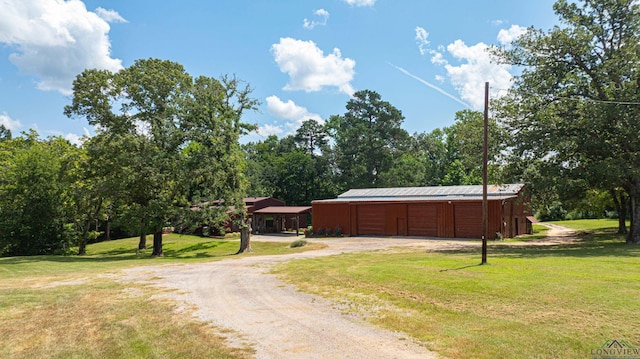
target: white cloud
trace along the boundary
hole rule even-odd
[[[364,7],[365,6],[374,6],[376,1],[377,0],[344,0],[346,3],[352,6]]]
[[[466,45],[462,40],[457,40],[445,47],[439,44],[437,51],[429,48],[427,39],[428,33],[424,29],[416,27],[416,36],[421,54],[431,54],[431,63],[444,67],[448,79],[460,96],[462,102],[469,103],[471,108],[478,110],[484,107],[484,83],[489,81],[491,88],[505,89],[510,87],[512,77],[510,73],[511,66],[506,64],[500,64],[493,60],[488,50],[489,46],[481,42],[471,46]],[[514,39],[523,34],[527,29],[514,24],[507,30],[500,30],[497,37],[498,41],[503,45],[508,44]],[[450,97],[455,98],[440,88],[419,78],[418,80]],[[445,79],[440,75],[436,75],[436,80],[442,83]],[[456,61],[447,60],[446,54],[452,56]]]
[[[434,63],[432,64],[443,65],[447,64],[447,60],[445,60],[443,54],[439,52],[433,51],[432,52],[433,57],[432,55],[431,62]]]
[[[307,92],[319,91],[326,87],[337,87],[340,91],[349,95],[353,94],[355,90],[350,83],[353,79],[355,73],[354,69],[355,61],[348,58],[343,59],[340,50],[335,48],[332,53],[325,56],[322,50],[318,48],[313,41],[305,41],[288,38],[281,38],[279,43],[272,45],[271,51],[281,71],[288,74],[290,78],[289,82],[283,89],[288,90],[303,90]]]
[[[99,17],[108,22],[128,23],[127,22],[127,20],[123,18],[120,14],[113,10],[108,10],[101,7],[97,7],[95,12]]]
[[[324,9],[320,9],[315,11],[314,10],[314,15],[320,19],[314,20],[309,20],[305,18],[303,24],[304,28],[308,29],[312,29],[316,27],[317,26],[325,26],[329,17],[329,12]]]
[[[497,38],[499,42],[503,45],[509,45],[516,39],[520,36],[527,32],[527,28],[516,25],[512,25],[509,29],[505,30],[506,29],[501,29],[498,34]]]
[[[64,136],[64,138],[70,142],[72,144],[77,146],[81,146],[83,143],[84,142],[82,137],[78,136],[77,134],[69,133]]]
[[[324,121],[320,115],[308,111],[307,108],[296,105],[291,99],[285,102],[276,96],[271,96],[266,99],[268,113],[281,119],[287,120],[285,126],[289,131],[287,132],[292,133],[296,131],[304,121],[311,119],[315,120],[319,123],[324,123]]]
[[[415,27],[415,39],[419,49],[420,55],[431,55],[431,61],[433,64],[442,65],[446,64],[447,62],[444,58],[442,52],[445,51],[444,47],[438,46],[439,51],[434,50],[429,47],[430,42],[428,39],[429,34],[424,28],[420,27]]]
[[[428,39],[429,34],[424,28],[420,27],[416,27],[415,30],[416,35],[415,36],[416,43],[418,44],[420,54],[423,55],[428,51],[427,45],[430,43]]]
[[[270,124],[267,124],[259,126],[256,132],[259,136],[267,137],[271,135],[279,135],[283,133],[284,131],[283,129],[277,126],[269,125]]]
[[[491,56],[488,51],[488,45],[481,42],[472,46],[467,46],[462,40],[457,40],[447,47],[448,52],[463,63],[458,66],[446,64],[445,68],[450,81],[461,97],[464,100],[470,104],[472,108],[478,110],[484,108],[484,83],[489,82],[491,87],[501,89],[510,87],[511,83],[511,75],[509,72],[511,66],[492,62]]]
[[[16,131],[22,127],[22,125],[19,120],[16,120],[12,119],[6,112],[0,114],[0,125],[2,125],[6,128],[12,131]]]
[[[44,131],[44,134],[57,137],[61,137],[67,140],[72,144],[78,146],[82,146],[86,139],[92,136],[89,130],[85,127],[83,130],[83,135],[81,136],[75,133],[68,133],[64,134],[63,132],[56,130],[50,130]],[[36,129],[37,131],[37,126]]]
[[[0,42],[13,47],[16,51],[9,56],[10,61],[19,68],[22,73],[37,76],[40,80],[37,87],[42,90],[55,90],[70,96],[72,82],[76,75],[88,68],[96,68],[116,71],[122,68],[121,60],[110,58],[110,41],[108,35],[110,27],[107,21],[126,21],[114,11],[99,8],[96,13],[88,11],[82,1],[76,0],[63,1],[57,0],[2,0],[3,14],[0,18]]]

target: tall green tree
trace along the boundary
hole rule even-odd
[[[244,113],[257,109],[258,101],[250,97],[252,90],[249,85],[234,77],[223,76],[220,80],[201,76],[195,79],[191,92],[184,105],[185,113],[181,127],[184,131],[185,141],[188,145],[187,149],[181,152],[184,158],[182,173],[189,188],[188,196],[184,199],[189,203],[201,203],[214,200],[222,205],[203,207],[197,214],[196,222],[217,225],[227,220],[230,208],[235,208],[236,213],[241,220],[240,226],[245,227],[249,225],[243,222],[246,215],[243,199],[248,187],[244,154],[239,143],[240,136],[257,128],[242,121]],[[250,250],[250,237],[242,236],[239,253]],[[183,212],[183,217],[193,215],[193,210]]]
[[[446,172],[447,155],[444,130],[437,128],[428,133],[414,134],[414,140],[413,151],[418,153],[425,165],[425,171],[426,177],[421,186],[435,186],[440,185]]]
[[[325,126],[312,119],[303,122],[294,135],[294,139],[298,146],[311,155],[315,155],[316,153],[326,149],[329,141],[329,135]]]
[[[0,142],[12,139],[12,134],[11,130],[0,124]]]
[[[284,201],[289,205],[310,205],[314,199],[328,198],[335,195],[333,180],[333,171],[326,154],[329,150],[326,135],[313,134],[316,145],[311,146],[304,124],[295,134],[279,139],[275,136],[269,136],[266,140],[255,143],[249,143],[243,146],[248,165],[247,175],[250,179],[250,187],[249,194],[253,196],[273,196]]]
[[[242,163],[238,142],[239,135],[252,127],[241,122],[243,111],[255,108],[256,101],[249,97],[251,89],[234,78],[224,77],[220,80],[203,77],[194,80],[180,64],[165,60],[147,59],[137,61],[130,67],[116,73],[102,70],[86,70],[75,79],[73,103],[65,107],[65,115],[84,117],[100,130],[88,148],[92,161],[110,163],[110,174],[102,173],[109,178],[105,187],[130,217],[137,221],[140,229],[139,249],[146,247],[146,233],[151,232],[154,236],[153,256],[162,256],[162,228],[178,221],[193,217],[189,208],[196,203],[215,201],[219,204],[197,212],[211,219],[211,211],[216,213],[216,220],[222,220],[220,213],[226,213],[228,208],[241,202],[243,186]]]
[[[250,142],[242,146],[247,166],[246,174],[249,184],[247,192],[249,196],[255,197],[274,196],[277,190],[277,173],[275,164],[279,149],[279,138],[275,135],[270,135],[264,141]]]
[[[456,113],[454,124],[444,128],[448,162],[447,179],[443,184],[448,185],[459,185],[482,184],[484,137],[484,114],[477,111],[463,110]],[[495,120],[490,118],[488,124],[488,135],[489,139],[488,150],[489,171],[491,175],[490,182],[498,181],[496,174],[501,166],[498,162],[501,152],[505,147],[505,139],[504,131],[500,128]]]
[[[56,137],[45,140],[38,139],[38,135],[34,130],[18,138],[2,141],[2,152],[0,178],[0,255],[32,255],[66,253],[74,243],[75,233],[73,226],[73,200],[68,190],[70,186],[66,172],[69,162],[73,160],[70,155],[75,148],[62,138]]]
[[[409,134],[401,126],[405,118],[400,111],[388,102],[382,100],[381,96],[374,91],[364,90],[356,92],[346,106],[347,112],[343,115],[333,115],[327,123],[335,143],[334,148],[341,189],[375,187],[381,187],[386,186],[382,175],[393,167],[394,159],[399,158],[408,145]]]
[[[516,78],[512,91],[498,103],[498,113],[510,131],[514,154],[525,159],[537,159],[554,165],[564,176],[581,177],[592,188],[610,189],[623,188],[628,193],[632,206],[632,223],[628,238],[629,243],[640,244],[640,120],[640,67],[640,5],[635,0],[585,0],[574,2],[559,0],[553,6],[562,24],[548,31],[531,29],[513,43],[511,48],[497,51],[504,61],[522,68],[522,73]]]

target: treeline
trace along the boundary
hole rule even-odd
[[[309,205],[312,200],[330,198],[351,188],[428,186],[481,184],[483,143],[483,113],[467,110],[456,113],[453,125],[425,133],[410,134],[402,128],[404,117],[400,111],[374,91],[364,90],[355,93],[346,105],[346,112],[342,115],[333,115],[323,123],[312,120],[305,121],[295,133],[282,138],[271,136],[264,140],[243,145],[247,166],[246,174],[249,181],[248,194],[254,196],[275,196],[292,205]],[[491,119],[490,176],[492,181],[503,182],[504,171],[498,160],[504,146],[504,133],[495,122]]]
[[[292,205],[308,205],[315,199],[331,198],[351,188],[466,185],[481,184],[483,143],[483,113],[469,110],[457,112],[452,125],[426,132],[410,134],[402,128],[404,117],[400,111],[374,91],[359,91],[347,102],[345,114],[332,116],[323,123],[306,120],[295,133],[281,138],[271,136],[262,141],[240,145],[239,137],[255,127],[241,121],[243,112],[254,108],[257,102],[249,97],[251,89],[234,78],[191,78],[178,63],[151,59],[137,61],[133,66],[118,73],[87,70],[75,80],[73,103],[65,108],[66,115],[86,117],[98,132],[78,147],[59,137],[41,139],[34,130],[14,138],[6,128],[0,128],[0,247],[1,255],[27,255],[76,252],[83,255],[89,242],[140,234],[139,249],[146,248],[146,234],[154,233],[153,255],[162,255],[162,230],[167,227],[187,233],[205,225],[222,230],[231,209],[243,212],[243,196],[274,196]],[[540,192],[532,192],[535,213],[545,219],[567,218],[569,209],[574,217],[597,217],[615,209],[607,192],[579,187],[571,191],[555,186]],[[510,142],[505,128],[490,118],[489,127],[489,181],[493,183],[532,182],[539,185],[550,179],[535,171],[521,171],[523,163],[510,155]]]
[[[251,89],[235,78],[224,77],[220,79],[204,77],[192,78],[179,63],[150,59],[136,61],[132,66],[116,73],[102,70],[86,70],[74,80],[72,103],[64,108],[65,115],[86,118],[97,130],[96,136],[86,139],[81,149],[58,137],[41,139],[32,131],[14,139],[6,128],[1,131],[0,149],[0,255],[26,255],[67,253],[76,245],[78,254],[85,254],[87,243],[101,235],[108,239],[113,228],[140,235],[139,249],[146,249],[146,234],[153,233],[153,255],[162,256],[162,233],[165,226],[189,231],[204,224],[221,225],[228,217],[228,211],[243,211],[242,198],[246,190],[243,157],[239,142],[240,136],[255,127],[241,122],[243,111],[254,109],[257,102],[249,96]]]
[[[162,255],[162,231],[165,226],[187,231],[202,225],[220,226],[233,208],[243,217],[243,196],[275,196],[294,206],[308,204],[314,199],[330,198],[350,188],[480,184],[483,114],[467,110],[456,113],[453,124],[427,133],[408,134],[402,127],[403,113],[372,90],[359,91],[347,102],[345,114],[331,116],[322,123],[310,120],[289,136],[240,145],[239,138],[256,127],[242,122],[244,112],[254,110],[259,103],[250,97],[251,89],[236,78],[191,77],[181,65],[166,60],[139,60],[123,71],[86,70],[74,81],[72,103],[64,108],[66,116],[86,118],[98,131],[79,148],[60,138],[41,139],[32,131],[15,138],[6,128],[0,127],[0,255],[66,253],[74,245],[82,255],[89,240],[109,235],[109,224],[140,236],[139,249],[146,246],[146,233],[154,233],[153,255]],[[634,0],[577,1],[558,0],[553,7],[563,26],[544,31],[531,28],[507,47],[491,49],[497,60],[521,68],[509,91],[490,105],[495,118],[490,121],[489,181],[493,183],[526,182],[537,218],[553,219],[618,216],[620,233],[627,233],[626,218],[631,220],[627,243],[640,244],[640,22],[640,4]]]

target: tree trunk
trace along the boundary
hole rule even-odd
[[[252,250],[251,246],[250,239],[252,228],[251,224],[251,219],[249,219],[248,224],[247,226],[243,226],[241,229],[240,234],[241,232],[241,237],[240,248],[236,254],[238,254],[246,252],[251,252]]]
[[[640,245],[640,221],[636,220],[640,218],[640,179],[633,179],[631,187],[630,185],[629,195],[631,203],[631,221],[630,230],[627,239],[627,244],[633,244]]]
[[[153,242],[153,247],[152,256],[161,257],[163,257],[163,252],[162,235],[163,237],[162,229],[154,231]]]
[[[107,217],[106,226],[106,232],[105,236],[107,241],[111,240],[110,233],[110,223],[111,225],[110,219],[111,218]]]
[[[142,220],[140,224],[140,236],[138,248],[140,250],[146,249],[146,237],[147,231],[144,220]]]
[[[138,249],[141,250],[146,249],[146,231],[144,231],[140,233]]]
[[[90,223],[89,219],[88,218],[83,229],[82,237],[81,238],[79,242],[78,255],[86,255],[86,247],[88,240],[88,235]]]
[[[626,234],[628,233],[626,225],[626,216],[628,207],[626,197],[624,192],[620,191],[620,192],[615,189],[611,189],[610,192],[612,196],[618,215],[618,234]],[[617,196],[619,192],[619,197]]]

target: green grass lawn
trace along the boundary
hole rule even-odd
[[[176,303],[154,298],[160,289],[121,283],[109,275],[128,267],[169,263],[187,263],[237,258],[244,256],[290,253],[317,248],[322,245],[311,244],[298,248],[290,248],[287,243],[265,242],[252,242],[253,252],[234,256],[240,244],[237,239],[216,239],[170,234],[163,238],[164,257],[151,258],[151,248],[138,252],[138,237],[88,245],[86,256],[48,256],[0,258],[0,354],[0,358],[245,358],[253,356],[252,348],[229,348],[211,327],[192,319],[189,313],[175,313]]]
[[[581,242],[549,246],[507,245],[502,242],[490,242],[488,264],[481,267],[479,250],[435,252],[413,249],[397,249],[381,252],[358,253],[290,262],[278,267],[278,273],[304,290],[336,299],[343,311],[364,313],[370,321],[388,329],[402,331],[424,342],[427,347],[449,358],[585,358],[607,340],[622,340],[640,348],[640,247],[626,245],[622,236],[615,234],[617,221],[589,220],[557,223],[580,231]],[[244,358],[253,356],[252,348],[228,348],[209,326],[192,320],[188,313],[175,313],[176,303],[154,297],[160,289],[120,283],[110,275],[121,269],[136,266],[234,259],[239,243],[237,239],[211,239],[191,236],[169,235],[164,237],[164,258],[151,258],[151,249],[137,251],[137,238],[90,244],[87,256],[0,257],[0,358],[62,358],[85,357],[116,358]],[[254,252],[241,255],[283,254],[318,248],[319,243],[291,249],[288,243],[254,242]],[[535,225],[533,238],[544,236],[544,227]]]
[[[371,321],[383,327],[404,332],[425,343],[428,348],[450,358],[582,358],[591,357],[591,352],[608,340],[623,340],[636,347],[640,347],[640,247],[625,245],[623,237],[613,234],[618,225],[609,221],[571,221],[558,224],[591,232],[578,243],[549,246],[508,246],[499,242],[490,242],[488,264],[481,266],[478,250],[427,252],[423,250],[398,250],[369,253],[359,253],[290,262],[281,265],[277,271],[282,277],[309,292],[333,298],[343,303],[344,310],[362,313]]]
[[[618,225],[618,219],[584,219],[582,220],[552,221],[551,223],[567,227],[576,230],[581,231],[604,232],[613,232],[617,231]],[[627,229],[629,225],[629,221],[627,221]]]

